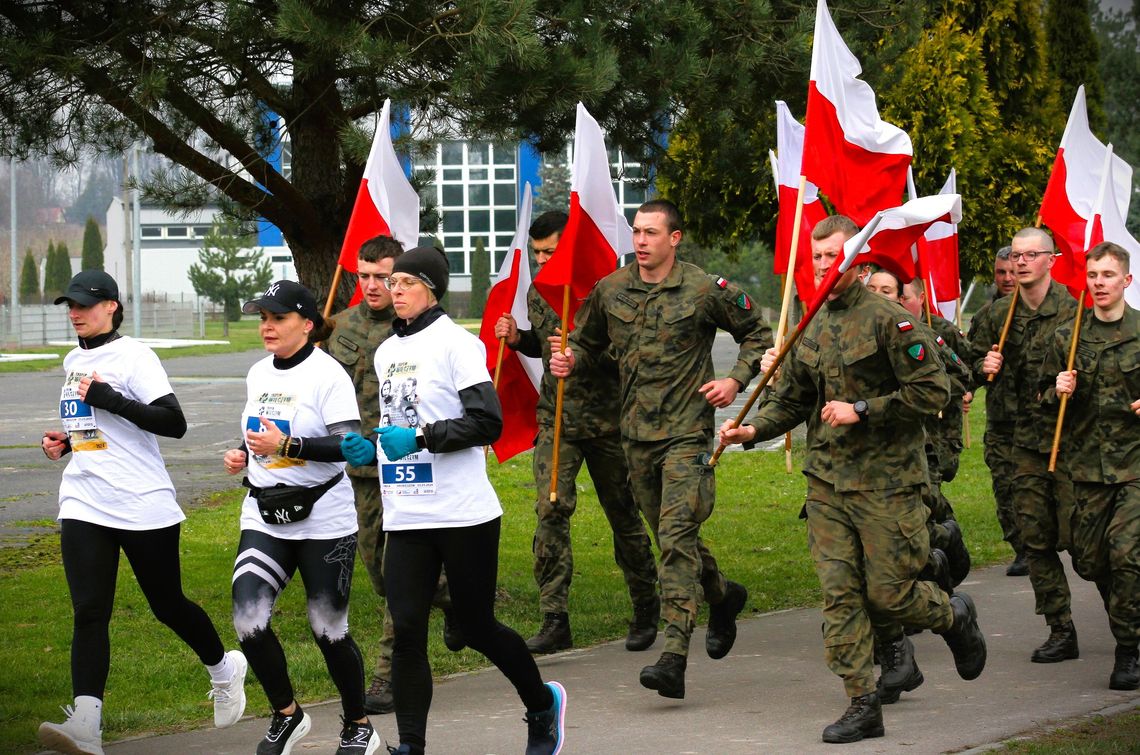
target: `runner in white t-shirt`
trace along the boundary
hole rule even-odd
[[[75,612],[71,653],[74,706],[65,708],[69,718],[62,724],[44,722],[37,735],[42,746],[67,753],[101,753],[101,709],[110,663],[109,624],[113,606],[120,550],[125,553],[154,615],[173,630],[196,653],[211,675],[216,727],[232,726],[244,713],[246,661],[240,650],[225,652],[216,629],[205,612],[182,593],[179,551],[180,524],[184,518],[155,436],[182,438],[188,426],[159,358],[143,343],[117,333],[124,316],[116,282],[103,271],[87,270],[76,275],[56,304],[66,303],[80,345],[64,358],[65,378],[58,407],[62,428],[44,431],[41,446],[52,461],[72,452],[60,486],[61,555]]]
[[[393,401],[381,402],[379,472],[387,540],[383,570],[389,608],[395,627],[392,680],[400,744],[397,754],[420,755],[424,750],[433,679],[427,655],[428,614],[441,566],[447,569],[453,614],[469,646],[491,660],[512,683],[526,707],[527,755],[551,755],[560,751],[564,740],[565,690],[556,682],[545,683],[521,636],[495,619],[494,606],[502,509],[488,478],[482,447],[497,439],[502,427],[501,408],[485,365],[485,351],[476,337],[454,323],[437,303],[448,285],[447,258],[433,247],[418,247],[396,258],[388,283],[397,317],[393,325],[394,334],[378,347],[375,359],[378,381],[391,381]],[[371,441],[351,432],[342,443],[346,459],[356,467],[377,462],[377,449]]]
[[[243,483],[250,490],[242,504],[240,541],[232,581],[234,624],[243,649],[274,711],[266,734],[257,747],[257,755],[285,755],[311,729],[311,719],[296,702],[284,654],[270,623],[276,599],[297,570],[304,582],[310,627],[342,700],[343,724],[338,755],[373,755],[382,743],[364,712],[363,661],[348,628],[348,608],[357,541],[357,521],[351,485],[344,473],[344,456],[340,447],[342,435],[359,429],[360,422],[353,384],[343,369],[330,355],[312,345],[326,339],[331,329],[325,324],[312,294],[298,282],[278,281],[242,308],[246,314],[261,314],[260,334],[269,356],[252,366],[247,377],[247,399],[241,419],[243,446],[226,452],[222,461],[228,474],[246,473]]]

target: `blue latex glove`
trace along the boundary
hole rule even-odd
[[[394,461],[416,452],[418,448],[416,437],[416,432],[413,428],[392,426],[377,428],[381,446],[388,459]]]
[[[369,466],[376,463],[377,455],[374,443],[366,439],[357,433],[351,432],[345,435],[340,444],[341,451],[346,461],[353,466]]]

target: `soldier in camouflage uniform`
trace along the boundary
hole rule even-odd
[[[983,319],[976,318],[973,330],[973,364],[976,374],[996,376],[991,386],[1008,391],[1016,403],[1014,410],[1013,494],[1036,601],[1036,613],[1044,615],[1051,632],[1046,642],[1032,652],[1031,661],[1041,663],[1058,662],[1079,657],[1077,634],[1072,622],[1070,592],[1058,552],[1065,548],[1072,497],[1072,484],[1061,465],[1055,474],[1047,470],[1055,416],[1041,407],[1038,382],[1045,357],[1051,348],[1056,329],[1075,316],[1075,301],[1063,286],[1051,280],[1050,271],[1054,261],[1054,240],[1039,228],[1026,228],[1014,235],[1010,260],[1014,263],[1019,283],[1019,296],[1003,352],[996,349],[1009,304],[1008,296],[996,301]]]
[[[370,432],[379,422],[380,402],[384,399],[372,360],[377,346],[391,334],[391,323],[394,313],[385,280],[391,272],[394,261],[403,251],[399,242],[389,236],[377,236],[361,245],[358,258],[358,281],[364,298],[359,304],[337,315],[334,332],[324,347],[346,370],[353,380],[363,431]],[[376,593],[383,598],[385,593],[382,571],[384,542],[382,502],[376,465],[357,467],[345,466],[353,487],[358,523],[357,547]],[[386,606],[383,602],[380,609],[383,628],[377,660],[365,699],[365,711],[370,714],[388,713],[394,709],[390,681],[394,631]],[[463,648],[462,635],[456,628],[446,625],[445,640],[449,648],[456,650]],[[445,609],[445,618],[450,607],[445,578],[442,574],[435,605]]]
[[[1014,427],[1017,407],[1015,394],[1010,390],[1012,384],[999,381],[987,383],[984,376],[974,373],[975,388],[986,387],[987,426],[984,438],[984,460],[990,471],[998,521],[1005,541],[1009,543],[1016,557],[1006,569],[1007,576],[1026,576],[1029,572],[1017,518],[1012,490],[1014,467],[1012,455]],[[995,294],[974,316],[968,336],[968,343],[977,343],[975,338],[979,324],[989,322],[990,311],[995,301],[1013,292],[1017,285],[1015,266],[1008,258],[1013,247],[1007,246],[998,251],[994,264]]]
[[[779,436],[806,420],[805,474],[808,488],[804,510],[808,527],[808,540],[824,597],[824,647],[828,667],[842,679],[852,703],[842,717],[822,731],[825,743],[845,743],[885,734],[872,660],[873,624],[893,623],[903,644],[901,625],[933,629],[947,640],[961,678],[976,679],[986,664],[985,640],[977,625],[973,601],[963,593],[950,596],[931,583],[917,579],[929,557],[928,510],[921,495],[927,476],[922,419],[938,412],[949,400],[949,381],[928,330],[914,325],[902,309],[859,286],[853,265],[837,281],[821,311],[809,323],[785,362],[773,392],[765,399],[750,422],[734,429],[728,421],[721,428],[721,442],[751,444]],[[852,220],[837,214],[812,228],[812,254],[817,283],[841,257],[844,243],[858,232]],[[766,370],[776,354],[771,350],[763,362]]]
[[[762,322],[750,298],[740,288],[675,258],[682,235],[680,215],[675,205],[663,199],[642,204],[635,218],[633,232],[636,261],[600,280],[579,312],[568,350],[551,356],[550,369],[555,376],[568,376],[578,362],[585,368],[611,350],[618,363],[621,401],[620,430],[636,501],[653,529],[661,552],[660,575],[663,617],[666,625],[664,651],[656,664],[642,669],[640,683],[666,697],[682,698],[690,637],[696,622],[701,591],[711,607],[705,650],[714,659],[725,657],[736,639],[735,620],[747,601],[747,589],[725,578],[699,536],[701,524],[712,514],[715,498],[714,468],[706,464],[714,434],[715,408],[727,406],[758,372],[763,349],[772,343],[771,329]],[[711,351],[718,327],[731,333],[740,345],[738,360],[727,378],[714,379]]]
[[[616,364],[604,359],[595,370],[580,369],[564,388],[556,502],[549,501],[557,380],[546,370],[543,375],[537,409],[538,433],[532,459],[537,492],[535,508],[538,521],[533,543],[535,579],[539,589],[543,624],[537,634],[526,641],[530,651],[541,655],[573,646],[567,601],[573,573],[570,521],[576,506],[576,479],[584,461],[587,466],[600,503],[613,533],[614,555],[629,591],[634,611],[625,647],[637,651],[648,649],[656,639],[660,614],[655,561],[651,544],[630,489],[629,476],[617,424],[620,410]],[[560,318],[532,285],[526,296],[531,329],[519,331],[512,315],[504,313],[496,324],[495,334],[516,351],[549,364],[551,347],[548,339],[560,331]],[[539,269],[553,253],[568,218],[564,212],[552,211],[539,215],[528,231]]]
[[[1103,598],[1116,644],[1114,667],[1109,680],[1111,690],[1136,690],[1140,685],[1138,670],[1138,644],[1140,640],[1140,313],[1126,304],[1123,291],[1131,284],[1129,253],[1111,241],[1096,246],[1087,255],[1087,280],[1094,307],[1082,323],[1073,371],[1065,371],[1073,324],[1059,326],[1042,377],[1043,388],[1052,378],[1052,389],[1045,391],[1046,404],[1055,409],[1058,396],[1069,395],[1061,451],[1075,486],[1075,505],[1072,520],[1073,565],[1080,576],[1094,582]]]

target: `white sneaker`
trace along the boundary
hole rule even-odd
[[[105,755],[101,743],[101,731],[98,727],[99,722],[76,712],[72,706],[62,706],[68,720],[60,724],[45,722],[40,725],[36,736],[41,745],[51,750],[69,755]]]
[[[213,682],[208,697],[214,700],[214,723],[217,728],[223,728],[231,726],[241,718],[244,712],[246,704],[246,696],[244,688],[244,683],[248,668],[248,663],[243,653],[238,650],[231,650],[226,653],[234,667],[234,674],[228,682]]]

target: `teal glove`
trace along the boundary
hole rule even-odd
[[[418,448],[415,429],[407,427],[388,426],[377,429],[382,449],[389,460],[394,461],[416,452]]]
[[[369,466],[376,463],[377,455],[374,443],[366,439],[357,433],[350,432],[344,436],[340,444],[341,451],[347,463],[353,466]]]

